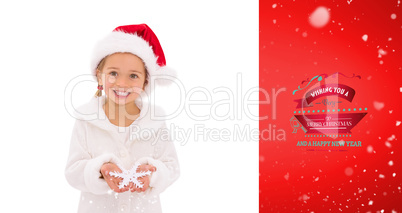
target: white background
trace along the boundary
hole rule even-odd
[[[1,37],[0,41],[1,93],[1,146],[0,151],[2,204],[0,208],[9,212],[76,212],[80,192],[69,186],[64,177],[64,171],[74,119],[69,113],[65,103],[76,106],[88,101],[96,90],[96,83],[89,78],[78,84],[71,91],[71,80],[90,73],[89,66],[90,55],[95,42],[120,25],[147,23],[157,35],[165,52],[168,66],[176,69],[186,91],[178,100],[174,86],[160,91],[166,99],[158,104],[166,106],[167,111],[175,109],[179,102],[189,98],[187,92],[196,87],[204,87],[211,95],[211,103],[191,107],[192,115],[209,115],[213,104],[228,98],[223,93],[213,93],[218,88],[228,88],[235,94],[233,104],[217,108],[219,114],[225,114],[230,107],[235,107],[249,89],[258,87],[258,1],[217,1],[206,0],[202,1],[78,1],[10,1],[0,4]],[[165,213],[174,212],[258,212],[258,140],[252,138],[240,141],[229,141],[215,140],[210,137],[202,138],[192,134],[191,139],[184,144],[176,144],[181,170],[181,177],[161,195],[162,208]],[[233,131],[235,124],[242,128],[258,129],[258,121],[249,118],[243,110],[235,112],[234,119],[219,120],[212,118],[200,122],[191,118],[183,108],[178,116],[168,121],[183,129],[195,131],[194,124],[204,124],[206,129],[218,129],[226,128]],[[190,100],[205,100],[205,96],[194,93]],[[258,105],[250,106],[251,114],[258,115]],[[240,94],[236,96],[239,81],[243,82]],[[254,93],[249,99],[258,101],[258,94]]]

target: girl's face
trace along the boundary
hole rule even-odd
[[[138,57],[132,54],[128,53],[116,53],[108,56],[102,69],[97,71],[98,73],[98,81],[100,85],[103,85],[108,100],[120,105],[126,105],[124,104],[134,103],[135,99],[139,97],[139,95],[144,88],[144,83],[146,79],[146,73],[143,61]]]

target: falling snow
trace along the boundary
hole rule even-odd
[[[388,137],[386,143],[385,141],[385,145],[389,148],[393,147],[392,146],[392,144],[390,142],[394,140],[395,139],[396,139],[395,135],[390,135],[392,136]]]
[[[386,147],[391,148],[392,146],[390,142],[386,141],[385,144]]]
[[[379,49],[378,50],[378,58],[383,58],[381,57],[387,54],[387,52],[381,48]]]
[[[347,176],[351,176],[353,173],[353,169],[351,167],[347,167],[345,170],[345,175]]]
[[[287,180],[289,180],[289,173],[287,172],[288,173],[284,175],[284,178]]]
[[[307,195],[305,194],[303,194],[303,195],[299,197],[299,201],[300,200],[306,201],[311,198]]]
[[[392,135],[386,140],[391,141],[392,141],[396,138],[395,135]]]
[[[366,42],[368,38],[368,35],[366,34],[362,36],[362,39]]]
[[[384,108],[385,104],[382,102],[374,101],[373,104],[375,109],[379,111],[380,110],[383,108]]]
[[[369,153],[373,153],[373,148],[370,144],[368,147],[367,145],[367,152]]]
[[[324,27],[329,22],[330,18],[330,14],[328,10],[328,8],[321,6],[319,7],[317,7],[315,11],[310,15],[309,20],[310,23],[313,27],[320,28]]]

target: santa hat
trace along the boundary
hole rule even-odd
[[[176,76],[174,71],[171,69],[166,67],[166,60],[161,46],[158,39],[152,30],[145,24],[140,24],[138,25],[132,25],[120,26],[116,28],[108,35],[96,44],[92,55],[91,64],[91,69],[94,76],[96,77],[96,70],[101,60],[107,56],[118,52],[127,53],[125,52],[131,53],[142,59],[150,78],[147,85],[145,86],[144,91],[141,92],[140,97],[135,100],[136,105],[141,109],[141,114],[140,118],[145,115],[149,105],[149,95],[153,90],[155,84],[164,85],[172,83],[172,79]]]
[[[168,76],[175,77],[176,75],[172,69],[166,67],[166,62],[164,53],[158,39],[150,27],[145,24],[140,24],[138,25],[130,25],[120,26],[116,28],[107,36],[96,44],[92,55],[91,66],[92,73],[96,76],[96,70],[98,65],[103,58],[114,53],[123,52],[131,53],[142,59],[148,72],[150,77],[162,77],[160,78],[155,78],[159,84],[168,84],[173,81],[165,79],[161,76]],[[148,83],[147,87],[149,87]]]

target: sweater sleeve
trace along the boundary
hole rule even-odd
[[[162,192],[169,186],[178,178],[180,174],[180,170],[177,156],[173,141],[169,135],[168,139],[159,139],[155,146],[155,157],[146,157],[140,158],[137,162],[143,164],[147,164],[152,165],[156,167],[156,171],[152,173],[150,181],[150,186],[151,188],[150,193],[154,194],[158,194]],[[164,134],[168,133],[165,122],[159,132],[159,134]],[[162,136],[158,138],[163,138]]]
[[[86,141],[86,128],[85,121],[76,120],[73,131],[71,139],[69,154],[67,164],[65,170],[65,176],[69,184],[75,188],[81,191],[86,192],[90,192],[94,194],[106,194],[110,188],[104,179],[100,178],[101,175],[100,170],[103,164],[108,162],[112,162],[118,165],[118,159],[115,155],[111,154],[104,154],[93,158],[88,149]]]

